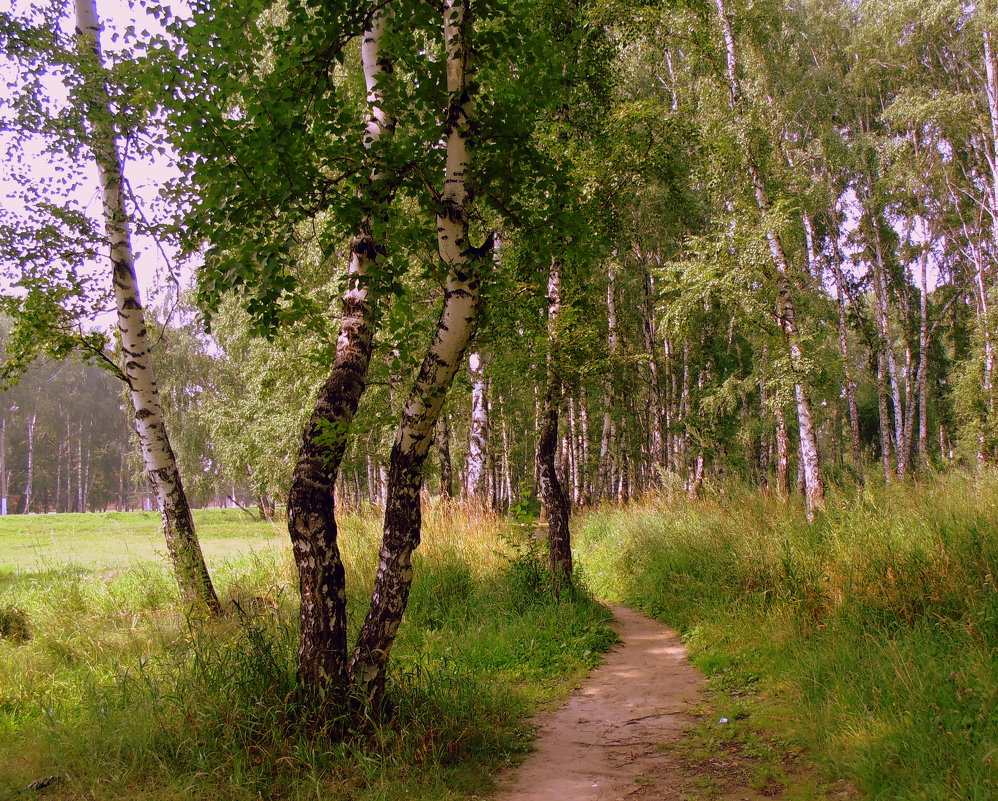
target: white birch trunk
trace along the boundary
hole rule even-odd
[[[434,339],[428,350],[402,416],[391,455],[382,548],[370,606],[351,659],[350,670],[353,683],[363,698],[376,703],[383,693],[388,659],[408,600],[413,575],[412,554],[419,543],[421,524],[420,494],[423,464],[432,440],[432,432],[449,387],[468,346],[479,309],[482,268],[492,249],[492,238],[481,248],[473,248],[469,240],[471,201],[466,183],[470,164],[469,131],[472,104],[469,61],[470,52],[468,0],[444,0],[443,21],[447,55],[446,76],[450,100],[445,125],[446,160],[444,189],[438,200],[437,231],[439,257],[448,269],[443,306]]]
[[[485,497],[487,488],[486,471],[488,450],[487,443],[489,425],[488,402],[488,381],[486,373],[491,357],[490,353],[473,352],[468,357],[468,372],[472,387],[471,400],[471,412],[466,473],[466,493],[469,498]]]
[[[34,467],[34,434],[36,422],[36,414],[32,413],[28,421],[27,428],[27,459],[26,482],[24,494],[23,514],[29,514],[31,509],[31,502],[33,489]]]
[[[101,185],[103,214],[110,258],[121,346],[124,357],[123,371],[129,385],[135,423],[147,475],[154,489],[163,520],[165,537],[182,596],[187,603],[216,614],[220,612],[220,605],[211,582],[194,528],[193,520],[164,422],[155,375],[144,311],[140,301],[135,271],[130,229],[124,203],[124,174],[115,134],[107,89],[101,75],[104,68],[99,36],[101,28],[94,0],[75,0],[78,44],[93,73],[85,77],[96,100],[88,108],[88,121]],[[84,503],[81,477],[80,504]]]
[[[758,208],[764,219],[770,210],[770,202],[762,176],[751,149],[743,120],[741,87],[737,72],[737,53],[735,40],[724,0],[715,0],[726,49],[726,62],[731,105],[740,140],[744,150],[749,174],[754,190]],[[817,433],[813,420],[811,401],[806,388],[795,375],[795,391],[805,484],[805,498],[809,517],[824,504],[824,485],[819,455]],[[776,270],[777,299],[777,317],[788,346],[792,368],[797,372],[803,361],[789,264],[779,232],[767,224],[766,235]]]
[[[918,434],[918,446],[919,460],[923,467],[930,467],[930,457],[928,443],[928,361],[930,341],[930,336],[928,316],[928,302],[927,271],[928,257],[927,253],[923,253],[920,260],[920,318],[919,341],[919,363],[917,380],[919,429]]]

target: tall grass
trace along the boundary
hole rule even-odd
[[[678,628],[692,648],[696,662],[714,677],[715,687],[777,700],[780,722],[825,758],[830,772],[849,775],[873,798],[980,801],[998,796],[998,475],[950,475],[915,485],[870,486],[862,490],[833,490],[827,512],[809,524],[801,510],[747,489],[730,488],[701,503],[649,501],[639,508],[603,511],[587,515],[576,541],[585,574],[597,595],[633,604]]]
[[[294,690],[297,588],[287,549],[272,549],[213,563],[213,572],[230,613],[221,622],[188,625],[169,574],[157,563],[104,573],[74,568],[32,574],[9,573],[0,588],[0,609],[15,609],[24,615],[31,637],[0,639],[0,798],[36,797],[27,784],[50,776],[59,777],[44,790],[47,798],[140,799],[338,799],[463,798],[488,788],[493,771],[527,747],[526,717],[590,667],[614,640],[606,611],[584,597],[554,601],[536,580],[544,571],[529,550],[517,545],[513,527],[490,515],[470,517],[454,507],[428,509],[409,609],[394,655],[388,696],[395,714],[387,718],[343,721],[310,716]],[[348,606],[352,626],[359,626],[376,562],[381,527],[375,515],[344,517],[340,531],[350,587]]]

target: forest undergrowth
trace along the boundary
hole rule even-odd
[[[165,566],[152,563],[102,572],[79,566],[36,573],[0,573],[0,797],[63,799],[359,799],[464,798],[487,789],[499,768],[529,748],[528,715],[564,693],[615,641],[608,612],[585,596],[553,600],[543,562],[517,526],[490,515],[471,515],[454,507],[428,509],[410,605],[394,652],[388,699],[394,715],[356,719],[318,718],[298,702],[293,683],[297,634],[295,573],[287,549],[273,548],[211,564],[228,613],[219,623],[190,622],[177,605],[175,585]],[[350,618],[356,630],[364,612],[380,539],[380,519],[372,513],[344,516],[340,536],[348,572]]]
[[[998,795],[998,494],[998,474],[954,474],[918,482],[833,490],[825,513],[809,524],[802,508],[749,488],[727,487],[700,501],[655,499],[629,508],[601,510],[584,516],[575,541],[589,588],[598,596],[638,607],[678,629],[690,647],[692,659],[710,678],[712,713],[699,736],[715,745],[770,737],[789,753],[802,746],[818,759],[828,780],[843,777],[870,798],[919,801],[985,801]]]

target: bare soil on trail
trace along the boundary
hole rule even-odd
[[[741,781],[741,776],[724,775],[726,763],[690,765],[675,746],[698,720],[691,708],[703,701],[705,679],[687,660],[686,648],[675,633],[653,619],[629,608],[612,608],[621,642],[608,656],[605,663],[592,672],[580,689],[561,708],[537,720],[539,729],[534,752],[502,782],[495,801],[668,801],[706,798],[755,801],[780,795],[780,788],[753,789]]]

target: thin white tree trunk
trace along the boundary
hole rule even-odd
[[[579,391],[579,412],[580,446],[582,465],[580,480],[580,502],[587,506],[592,500],[592,493],[589,436],[588,398],[584,385]]]
[[[748,170],[759,210],[765,220],[771,205],[763,179],[751,148],[744,121],[742,93],[737,68],[737,53],[735,40],[724,0],[715,0],[726,49],[726,59],[731,109],[735,114],[739,137],[744,150]],[[805,486],[805,498],[809,517],[824,504],[824,484],[819,455],[817,433],[813,418],[811,401],[806,388],[799,378],[795,376],[795,391]],[[804,360],[800,342],[789,262],[779,233],[767,224],[766,235],[776,270],[777,298],[777,317],[789,349],[791,365],[795,372],[800,369]]]
[[[486,372],[491,358],[491,353],[474,352],[469,355],[468,364],[468,372],[472,389],[466,477],[466,493],[469,498],[485,498],[487,487],[486,469],[488,452],[487,444],[489,425],[488,402],[488,380]]]
[[[849,347],[847,291],[844,273],[842,269],[842,256],[838,241],[839,232],[837,223],[833,237],[833,252],[830,266],[834,280],[838,313],[838,335],[840,354],[842,359],[845,379],[845,391],[848,409],[850,434],[850,449],[854,465],[861,479],[863,469],[859,414],[856,394],[857,386]]]
[[[890,483],[893,473],[891,462],[891,453],[893,449],[892,426],[888,403],[889,392],[888,391],[886,359],[882,351],[877,353],[877,373],[878,407],[880,423],[881,457],[885,480]]]
[[[614,435],[616,427],[613,412],[615,400],[615,386],[610,378],[606,384],[607,389],[606,400],[600,444],[600,457],[598,482],[600,498],[608,498],[617,493],[617,484],[614,457]],[[619,353],[619,337],[615,291],[615,267],[611,262],[607,272],[608,279],[606,300],[607,304],[608,336],[608,352],[612,362]]]
[[[28,420],[27,429],[27,459],[26,482],[24,497],[23,514],[29,514],[31,509],[31,502],[33,489],[34,467],[34,435],[37,415],[33,412]]]
[[[893,414],[894,449],[897,457],[897,473],[902,477],[907,475],[908,469],[906,458],[904,409],[902,403],[901,385],[890,327],[889,308],[889,286],[879,227],[879,216],[873,208],[872,187],[870,193],[870,217],[873,234],[874,253],[873,276],[875,309],[890,385]]]
[[[124,177],[106,85],[102,77],[104,68],[99,38],[100,25],[94,0],[74,0],[80,50],[89,63],[86,79],[96,101],[88,105],[88,120],[101,187],[103,214],[109,251],[121,346],[124,357],[123,372],[128,382],[138,437],[147,474],[155,490],[163,521],[167,547],[172,561],[182,596],[187,603],[216,614],[221,611],[195,532],[193,520],[164,422],[155,375],[148,332],[137,286],[130,228],[124,204]],[[81,477],[79,490],[81,507],[85,501]]]
[[[7,466],[7,448],[6,431],[7,423],[5,410],[0,410],[0,514],[4,515],[8,515],[8,491],[9,493],[8,480],[9,472]]]
[[[666,416],[665,411],[664,392],[659,359],[659,346],[654,317],[654,280],[650,270],[644,269],[644,302],[642,308],[642,328],[648,360],[651,395],[650,407],[652,440],[651,447],[652,464],[656,480],[660,480],[666,469],[667,463],[667,450],[664,425]]]
[[[992,156],[990,160],[991,174],[992,215],[998,220],[998,64],[995,57],[992,32],[985,26],[983,32],[983,36],[985,71],[985,85],[990,126],[991,140],[990,144]],[[994,237],[998,240],[998,226],[993,226]]]
[[[919,460],[923,467],[930,467],[930,457],[928,443],[928,364],[930,337],[928,314],[928,289],[927,275],[928,253],[923,253],[920,259],[920,319],[919,342],[919,362],[917,382],[918,396],[918,417],[919,421],[918,444]]]

